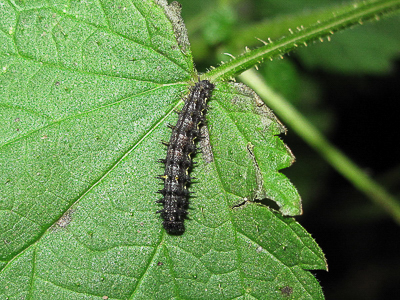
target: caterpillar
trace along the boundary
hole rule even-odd
[[[191,154],[196,151],[195,139],[199,137],[199,125],[204,124],[205,118],[204,114],[207,108],[206,102],[211,96],[214,85],[207,80],[203,80],[196,83],[190,90],[190,94],[185,100],[185,104],[183,108],[179,113],[178,120],[175,126],[168,125],[172,130],[171,136],[168,143],[164,143],[167,147],[167,154],[165,159],[158,160],[165,165],[165,170],[164,175],[157,176],[164,181],[164,189],[157,191],[164,197],[156,202],[163,204],[163,209],[157,211],[163,219],[163,228],[170,234],[182,234],[185,230],[184,221],[188,213],[189,197],[190,193],[187,188],[191,180],[189,173],[193,165]]]

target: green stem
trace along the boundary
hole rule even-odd
[[[363,193],[376,204],[381,207],[400,225],[400,202],[386,191],[383,187],[373,180],[361,169],[332,144],[299,112],[284,98],[273,91],[257,73],[253,69],[241,74],[240,79],[254,90],[264,101],[268,106],[276,112],[278,116],[323,157],[325,158],[328,163],[347,179],[359,190]]]
[[[382,15],[387,14],[396,10],[400,9],[400,0],[382,0],[380,1],[365,1],[356,3],[347,10],[342,11],[329,19],[321,21],[307,28],[299,27],[293,30],[291,34],[277,41],[268,41],[265,46],[260,47],[251,51],[246,52],[238,57],[210,71],[206,74],[207,78],[212,81],[229,79],[238,75],[256,65],[260,63],[265,59],[271,59],[282,55],[300,46],[305,46],[311,42],[331,35],[335,32],[372,19],[377,19]]]

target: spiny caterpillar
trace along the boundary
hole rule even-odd
[[[157,211],[164,220],[162,225],[169,234],[181,234],[185,231],[184,222],[187,212],[189,202],[188,199],[190,194],[187,187],[191,180],[189,173],[193,164],[191,156],[196,150],[195,139],[200,136],[199,125],[205,122],[205,118],[204,114],[207,108],[206,101],[210,98],[214,85],[206,79],[198,82],[191,88],[189,96],[185,100],[185,104],[179,115],[178,120],[175,126],[168,126],[173,129],[169,143],[164,143],[167,147],[167,154],[165,159],[160,159],[159,162],[165,164],[165,174],[157,177],[164,180],[164,189],[157,191],[164,197],[156,202],[163,204],[163,209]]]

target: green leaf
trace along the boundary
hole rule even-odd
[[[218,85],[213,97],[218,99],[218,103],[214,103],[209,116],[211,143],[217,169],[225,191],[231,194],[239,196],[238,202],[231,205],[238,205],[242,199],[260,199],[267,198],[276,201],[284,215],[298,215],[302,213],[300,198],[296,190],[283,174],[276,171],[288,167],[293,163],[294,158],[280,139],[276,135],[287,132],[285,128],[252,90],[241,84],[225,84]]]
[[[277,299],[324,299],[316,279],[306,269],[327,269],[324,255],[309,234],[293,219],[281,215],[296,215],[301,213],[300,197],[291,182],[277,170],[290,166],[294,158],[277,135],[285,131],[284,127],[251,90],[240,84],[217,82],[207,117],[209,130],[203,126],[202,152],[194,158],[199,163],[192,173],[198,180],[190,186],[197,196],[192,199],[185,233],[179,237],[166,234],[157,215],[156,193],[161,183],[154,177],[164,171],[156,160],[166,155],[159,141],[168,139],[170,131],[165,125],[176,121],[174,109],[181,107],[189,86],[197,79],[186,34],[177,4],[138,0],[101,2],[29,2],[5,3],[1,10],[0,61],[0,298],[61,299],[230,299],[234,298]],[[274,199],[280,208],[280,214],[256,199]]]

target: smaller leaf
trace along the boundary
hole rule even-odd
[[[298,215],[302,213],[300,196],[288,179],[277,170],[289,167],[293,162],[295,158],[277,135],[287,132],[285,127],[280,123],[272,112],[253,91],[242,84],[220,83],[212,96],[219,101],[214,104],[210,113],[210,124],[211,142],[218,172],[226,191],[238,196],[242,199],[252,200],[256,198],[261,199],[266,198],[274,200],[279,206],[283,215]],[[231,205],[239,205],[239,200]]]

